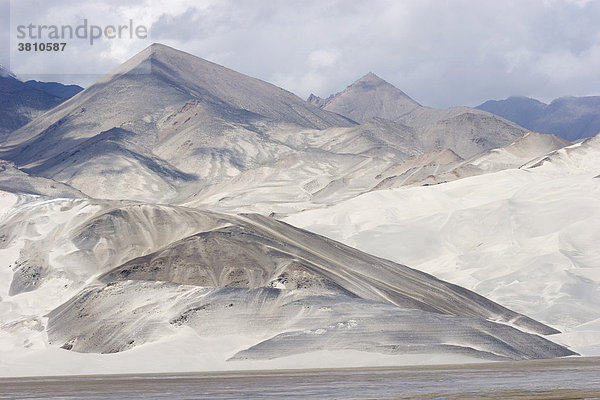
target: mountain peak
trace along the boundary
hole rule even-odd
[[[322,107],[327,103],[327,99],[324,99],[311,93],[309,97],[307,98],[307,102],[312,104],[320,108],[324,108]]]
[[[149,55],[161,55],[171,53],[185,53],[172,47],[168,46],[164,44],[155,42],[151,44],[140,52],[140,53],[137,54],[141,54],[143,53]]]
[[[327,99],[322,101],[317,101],[313,98],[311,102],[326,110],[340,114],[360,123],[367,121],[372,118],[378,117],[390,120],[395,120],[421,106],[402,91],[372,72],[371,71],[347,87],[344,91],[331,96]]]
[[[141,52],[147,54],[147,58],[156,59],[163,61],[168,61],[169,57],[180,56],[185,56],[193,58],[202,60],[208,62],[208,61],[180,50],[171,47],[160,43],[153,43]]]
[[[360,82],[377,83],[389,83],[372,72],[369,72],[363,76],[354,83],[356,83]]]
[[[106,81],[112,79],[113,77],[125,74],[147,74],[156,72],[153,64],[158,63],[168,63],[178,57],[185,56],[199,60],[207,61],[159,43],[153,43],[116,68],[104,77],[101,81]]]
[[[177,50],[171,47],[161,43],[155,42],[148,46],[148,49],[150,49],[154,51],[172,51],[177,52],[180,50]]]
[[[154,43],[124,64],[125,68],[141,69],[140,72],[148,72],[171,85],[176,86],[196,98],[218,106],[222,113],[225,105],[237,110],[253,113],[257,117],[262,117],[281,122],[295,123],[301,126],[320,129],[335,126],[350,126],[354,123],[341,117],[308,105],[294,94],[262,80],[248,76],[207,60],[159,43]]]

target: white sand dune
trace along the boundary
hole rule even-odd
[[[571,342],[576,350],[586,354],[597,355],[600,336],[593,323],[600,315],[600,255],[598,248],[600,217],[600,180],[596,177],[600,173],[598,137],[594,137],[583,143],[559,150],[523,169],[514,169],[464,179],[441,185],[372,192],[325,209],[308,211],[290,216],[284,221],[324,235],[375,255],[407,264],[473,290],[480,294],[570,333],[563,336],[565,343]],[[574,332],[582,331],[581,338]]]

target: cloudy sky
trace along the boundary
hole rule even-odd
[[[168,1],[84,0],[13,0],[0,0],[1,35],[0,62],[24,78],[53,76],[59,80],[89,85],[101,73],[107,72],[152,42],[163,43],[285,88],[304,98],[312,92],[323,97],[341,90],[370,70],[398,87],[422,104],[431,106],[476,105],[488,99],[498,99],[513,95],[526,95],[545,101],[564,95],[600,95],[600,1],[570,0],[533,0],[523,1],[501,0],[305,0],[301,1],[233,0],[174,0]],[[84,20],[102,27],[134,20],[134,24],[148,26],[150,37],[116,40],[100,38],[92,47],[84,40],[69,44],[69,51],[62,54],[19,54],[16,50],[18,24],[77,24]]]

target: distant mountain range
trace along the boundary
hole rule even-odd
[[[78,93],[84,89],[77,85],[72,84],[66,85],[61,83],[55,82],[45,82],[33,80],[29,80],[25,82],[25,83],[33,87],[46,92],[54,96],[64,100],[68,99],[72,97]]]
[[[4,135],[17,129],[24,125],[45,111],[59,104],[62,99],[24,83],[10,75],[0,76],[0,135]]]
[[[526,97],[512,97],[502,100],[489,100],[475,108],[487,111],[512,121],[528,129],[538,132],[555,134],[569,141],[575,141],[594,136],[600,132],[600,96],[580,97],[568,97],[555,98],[549,105],[535,99]]]
[[[55,82],[41,82],[33,81],[23,82],[19,80],[9,71],[4,69],[0,69],[0,137],[21,127],[42,113],[59,104],[84,89],[75,85],[65,85]]]

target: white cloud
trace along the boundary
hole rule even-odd
[[[311,52],[308,56],[308,67],[315,69],[325,69],[334,66],[339,59],[340,55],[338,51],[334,50],[321,49]]]

